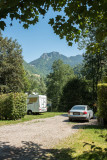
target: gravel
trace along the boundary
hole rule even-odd
[[[81,126],[87,125],[96,124],[96,120],[91,120],[90,123],[81,123],[77,124],[73,123],[69,123],[67,115],[63,115],[61,116],[57,116],[49,118],[41,119],[37,119],[30,121],[13,125],[9,125],[1,126],[0,129],[0,160],[9,160],[14,159],[27,160],[32,159],[32,160],[37,158],[38,159],[43,159],[43,154],[45,150],[45,154],[48,148],[49,149],[51,148],[62,140],[69,136],[70,136],[78,131],[78,128]],[[46,158],[47,160],[46,154],[44,158],[45,159]]]

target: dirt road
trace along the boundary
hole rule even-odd
[[[90,123],[83,123],[75,124],[69,123],[67,115],[63,115],[61,116],[57,116],[50,118],[42,119],[38,119],[26,122],[13,125],[4,126],[0,127],[0,160],[18,160],[16,159],[25,160],[29,160],[40,159],[40,160],[44,159],[48,159],[49,158],[45,155],[49,154],[50,147],[52,150],[52,148],[55,144],[59,143],[59,141],[77,132],[79,127],[79,126],[89,124],[95,123],[95,120],[91,120]]]

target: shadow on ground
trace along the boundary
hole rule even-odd
[[[69,152],[72,153],[74,152],[73,149],[44,149],[41,147],[41,145],[36,144],[32,142],[27,142],[23,141],[22,144],[23,142],[23,147],[19,148],[13,147],[15,146],[10,146],[8,142],[0,142],[0,160],[8,160],[6,159],[13,160],[55,160],[60,159],[60,154],[61,156],[61,160],[65,160],[65,159],[69,160],[73,160],[72,155],[69,155]]]
[[[53,149],[43,149],[41,145],[36,144],[32,142],[27,142],[23,141],[23,147],[19,148],[13,147],[15,146],[10,146],[8,142],[0,142],[0,160],[102,160],[103,157],[103,160],[106,160],[107,154],[107,152],[102,150],[101,148],[94,151],[90,150],[90,151],[85,152],[79,156],[74,158],[73,157],[73,153],[75,153],[75,150],[72,148]]]
[[[68,114],[63,114],[60,116],[68,117]]]

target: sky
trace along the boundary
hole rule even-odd
[[[83,53],[83,50],[79,50],[78,48],[78,44],[73,43],[73,47],[69,46],[68,45],[65,39],[60,39],[58,35],[55,34],[51,26],[51,25],[48,24],[49,18],[51,18],[55,16],[55,13],[51,10],[45,15],[44,19],[41,15],[38,23],[34,25],[31,25],[28,29],[24,29],[22,26],[22,24],[19,24],[18,21],[14,20],[12,23],[13,23],[13,27],[9,25],[11,22],[9,18],[6,20],[7,24],[7,26],[3,32],[2,30],[3,37],[5,37],[12,38],[13,40],[17,39],[17,42],[21,45],[22,49],[22,54],[25,61],[29,63],[30,62],[38,58],[44,53],[49,53],[53,51],[59,52],[59,53],[64,55],[68,57],[77,55]]]

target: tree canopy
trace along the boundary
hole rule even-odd
[[[89,91],[89,87],[90,89],[88,81],[84,80],[85,79],[80,79],[75,77],[75,78],[72,79],[68,81],[64,87],[63,86],[63,91],[60,100],[59,111],[67,111],[71,109],[74,105],[87,104],[91,104],[92,102],[92,100],[91,91]]]
[[[19,22],[19,23],[23,22],[23,27],[25,28],[29,28],[27,27],[31,24],[35,25],[34,24],[38,22],[39,16],[39,15],[43,15],[43,17],[48,10],[51,5],[53,9],[56,10],[61,7],[67,2],[65,2],[60,0],[56,1],[58,0],[50,0],[52,1],[46,0],[41,0],[43,1],[37,0],[32,0],[28,1],[24,0],[1,0],[0,3],[0,20],[1,18],[0,24],[0,28],[3,29],[6,25],[5,21],[4,21],[7,17],[8,16],[13,20],[14,18],[20,21]]]
[[[0,32],[0,90],[4,92],[12,92],[10,91],[16,92],[25,91],[27,88],[28,82],[27,80],[25,71],[23,67],[23,59],[21,54],[22,52],[21,46],[20,46],[15,39],[14,41],[12,40],[13,39],[3,38]]]
[[[66,37],[66,39],[69,45],[72,45],[72,41],[75,40],[75,42],[79,41],[79,39],[81,35],[85,37],[86,36],[88,31],[91,31],[92,28],[96,28],[97,38],[101,40],[104,40],[107,35],[107,29],[106,31],[107,25],[107,10],[106,5],[107,7],[107,1],[105,0],[49,0],[41,0],[43,1],[35,0],[37,1],[33,0],[28,1],[24,0],[1,0],[0,3],[0,27],[3,31],[6,26],[6,24],[5,19],[9,16],[12,21],[15,17],[15,19],[19,20],[19,23],[23,23],[23,28],[28,28],[32,23],[33,25],[37,23],[39,19],[39,16],[42,15],[44,16],[49,9],[51,7],[54,11],[58,11],[56,16],[55,18],[51,18],[49,22],[52,26],[54,30],[54,32],[62,38]],[[61,15],[60,11],[63,11],[63,15]]]
[[[72,78],[74,77],[74,73],[72,68],[67,64],[65,64],[60,60],[56,60],[58,61],[54,61],[52,68],[53,72],[48,75],[47,78],[48,79],[47,82],[48,80],[47,85],[47,95],[49,99],[50,101],[51,99],[52,104],[55,110],[56,109],[57,111],[60,101],[60,100],[62,93],[63,88],[68,81]]]

